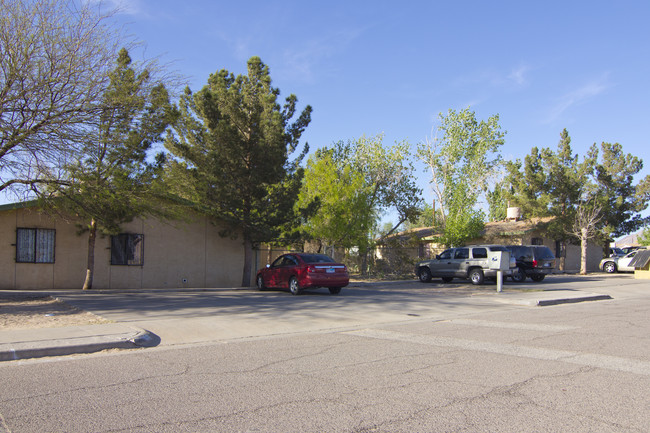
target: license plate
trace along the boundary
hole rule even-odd
[[[546,263],[542,266],[546,267],[550,267],[550,263]]]
[[[327,268],[326,273],[335,273],[335,269],[333,268]]]

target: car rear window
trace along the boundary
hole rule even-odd
[[[511,252],[514,257],[518,260],[533,261],[532,249],[530,247],[522,246],[508,246],[508,248]]]
[[[306,255],[301,255],[302,260],[306,263],[333,263],[334,261],[332,258],[326,255],[320,254],[304,254]]]
[[[535,249],[535,255],[537,259],[554,259],[555,257],[552,252],[548,247],[534,247]]]

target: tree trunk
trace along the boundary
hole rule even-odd
[[[253,253],[252,242],[245,235],[244,240],[244,262],[241,287],[250,287],[250,278],[252,266]]]
[[[588,237],[587,228],[581,228],[581,260],[580,275],[587,275],[587,255]]]
[[[94,271],[94,254],[96,238],[97,227],[96,222],[94,218],[92,218],[91,221],[88,240],[87,267],[85,281],[84,280],[83,290],[89,290],[92,288]]]

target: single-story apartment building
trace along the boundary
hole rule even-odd
[[[549,238],[544,235],[544,225],[549,222],[551,218],[540,218],[522,219],[518,218],[486,223],[480,238],[467,241],[466,245],[479,244],[522,245],[544,245],[550,248],[558,260],[556,270],[568,272],[579,272],[581,259],[581,249],[579,244],[561,243]],[[392,235],[381,245],[376,249],[376,257],[387,262],[403,263],[407,257],[412,262],[431,258],[443,251],[443,247],[439,242],[440,232],[433,227],[424,227],[413,229]],[[587,252],[587,270],[591,272],[598,271],[598,265],[603,256],[603,247],[593,242],[589,242]],[[408,271],[409,263],[403,270]],[[402,257],[395,261],[396,256]]]
[[[152,218],[138,218],[122,225],[123,232],[115,236],[98,236],[96,241],[93,289],[190,288],[223,287],[240,287],[244,261],[244,249],[241,237],[235,239],[219,236],[220,229],[204,216],[197,216],[189,221],[165,221]],[[72,222],[42,212],[34,202],[0,205],[0,289],[81,289],[85,279],[88,249],[88,233],[79,233],[79,227]],[[253,281],[256,268],[252,269]]]

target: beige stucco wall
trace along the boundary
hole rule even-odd
[[[94,289],[235,287],[240,286],[243,263],[243,248],[241,239],[221,238],[218,233],[219,228],[210,223],[204,216],[189,222],[163,222],[153,219],[137,219],[122,226],[122,233],[144,234],[144,266],[110,266],[110,238],[98,236],[95,249],[95,271],[93,285]],[[37,208],[28,208],[0,211],[0,289],[77,289],[82,287],[85,276],[87,249],[87,234],[78,235],[74,224],[39,213]],[[56,229],[55,264],[15,263],[17,227]]]

